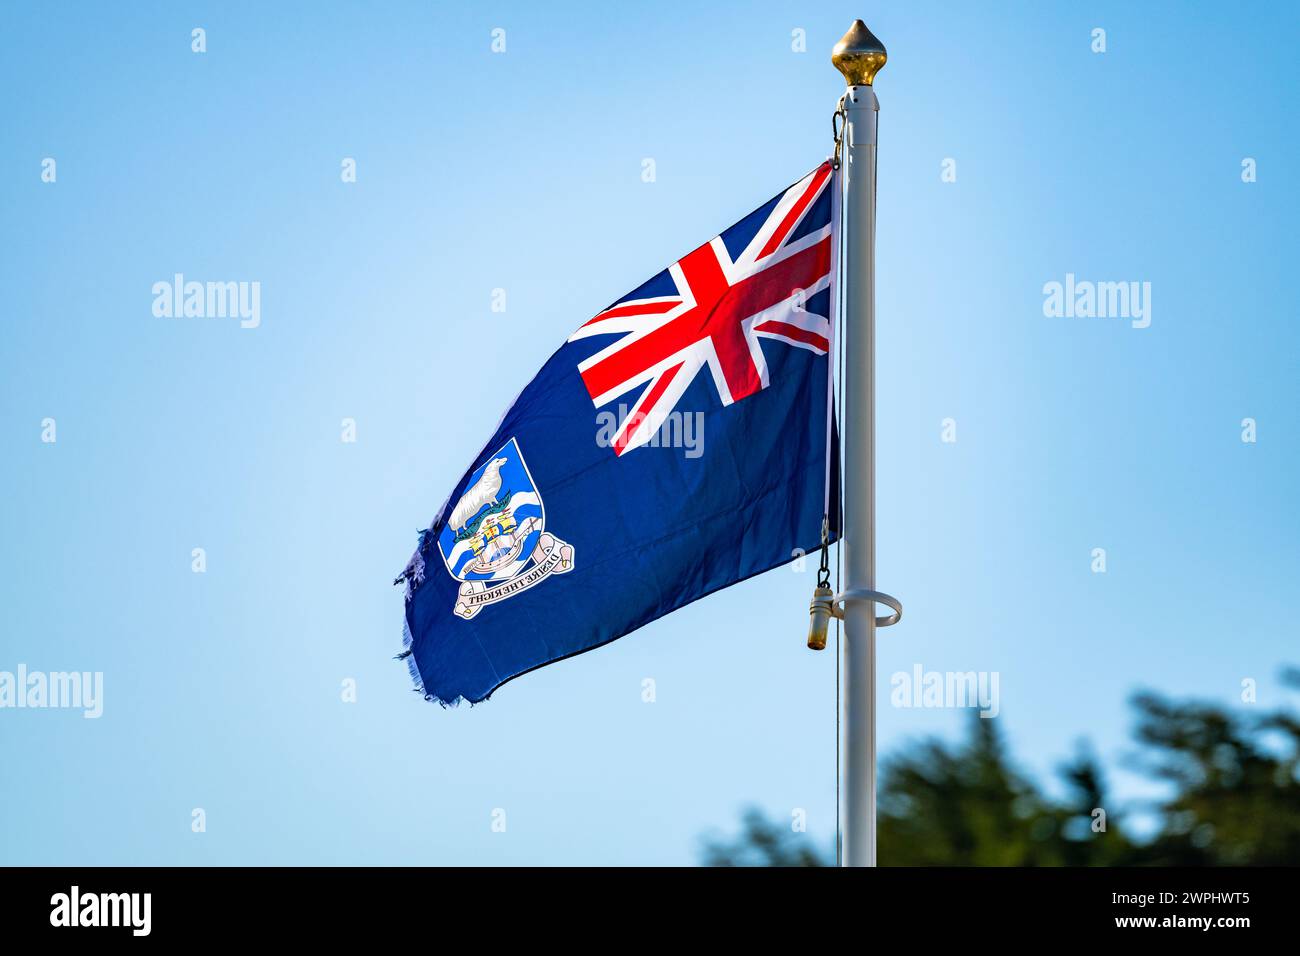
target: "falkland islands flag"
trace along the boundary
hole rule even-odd
[[[419,692],[444,704],[483,701],[501,684],[534,668],[601,646],[701,597],[818,549],[824,514],[836,528],[834,443],[829,396],[833,268],[832,196],[839,179],[825,163],[803,179],[578,327],[517,398],[425,532],[407,568],[404,654]]]

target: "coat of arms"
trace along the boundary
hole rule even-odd
[[[573,568],[574,547],[545,530],[545,509],[515,438],[511,439],[472,474],[468,487],[453,507],[438,536],[438,546],[450,575],[462,582],[453,611],[458,616],[469,620],[486,606],[527,590],[554,573],[565,573]]]

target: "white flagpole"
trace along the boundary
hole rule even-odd
[[[845,354],[843,392],[844,533],[840,544],[845,571],[843,616],[845,627],[843,681],[843,863],[847,866],[876,866],[876,772],[875,677],[876,637],[875,588],[874,358],[876,149],[878,101],[870,84],[886,59],[885,47],[858,19],[832,51],[832,60],[849,85],[843,101],[845,116],[841,158],[845,187],[842,223],[844,248],[843,275]]]

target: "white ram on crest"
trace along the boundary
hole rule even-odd
[[[483,473],[470,489],[460,498],[452,512],[449,523],[453,532],[459,532],[479,511],[486,504],[495,504],[502,485],[501,468],[509,460],[500,456],[492,460],[486,467]]]

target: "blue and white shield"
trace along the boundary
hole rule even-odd
[[[545,507],[514,437],[473,472],[466,489],[451,509],[438,537],[438,546],[450,575],[463,582],[454,612],[462,618],[469,619],[484,607],[534,586],[552,573],[565,573],[573,567],[573,548],[545,530]]]

